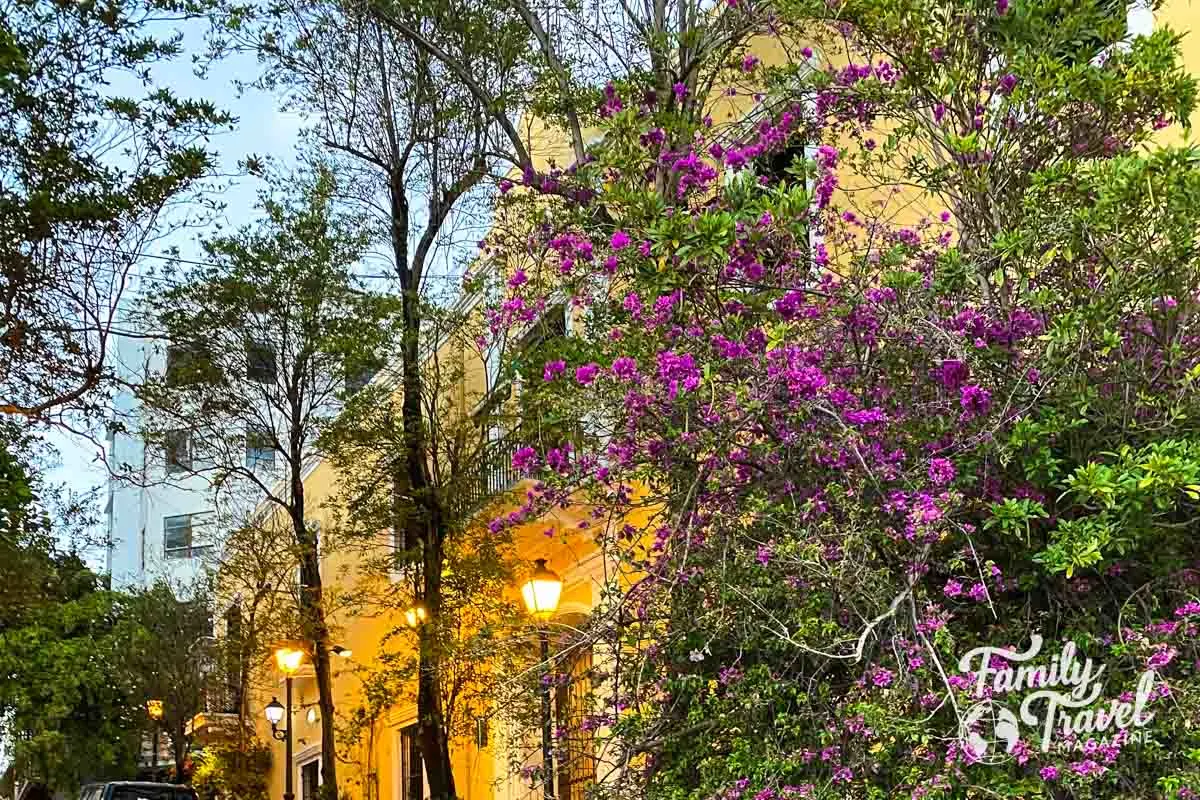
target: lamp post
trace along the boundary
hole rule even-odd
[[[157,777],[157,773],[159,756],[159,730],[160,722],[163,716],[163,700],[151,699],[146,702],[147,713],[153,722],[152,727],[152,761],[151,765],[152,777]]]
[[[292,697],[293,675],[299,668],[303,659],[303,651],[283,646],[275,651],[276,662],[279,669],[285,676],[285,696],[286,706],[280,704],[276,696],[264,709],[264,713],[271,725],[273,738],[285,742],[285,785],[283,800],[294,800],[292,763],[293,759],[292,719]],[[287,721],[286,729],[280,731],[277,727],[286,715]]]
[[[547,568],[545,559],[536,559],[534,572],[521,588],[523,600],[528,611],[539,623],[538,628],[541,658],[543,667],[541,683],[543,777],[544,800],[554,800],[553,763],[551,717],[551,704],[549,680],[549,636],[545,624],[555,613],[561,596],[562,582],[558,575]]]

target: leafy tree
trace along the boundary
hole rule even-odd
[[[170,213],[212,174],[216,159],[205,146],[206,136],[230,124],[230,118],[207,101],[179,98],[168,88],[151,83],[152,68],[180,54],[180,38],[155,34],[160,25],[191,16],[197,10],[169,0],[64,3],[44,1],[8,0],[0,4],[0,220],[0,412],[32,419],[49,418],[65,408],[100,411],[94,391],[108,375],[104,364],[117,306],[143,250],[165,232],[202,212],[202,200],[180,217]],[[129,86],[129,95],[113,90],[117,86]]]
[[[167,581],[159,580],[147,588],[134,591],[127,601],[127,619],[136,629],[136,640],[127,660],[127,667],[136,677],[145,698],[161,700],[163,705],[162,727],[170,741],[174,756],[176,781],[186,781],[185,763],[190,750],[191,736],[187,728],[195,715],[206,710],[206,698],[214,686],[216,655],[212,634],[211,601],[204,586],[185,587],[187,591],[177,592]]]
[[[258,85],[281,92],[287,107],[303,113],[311,124],[310,139],[341,174],[347,197],[371,215],[373,240],[387,252],[397,292],[398,368],[391,377],[397,396],[376,393],[394,419],[381,421],[376,414],[349,437],[376,435],[373,462],[396,479],[404,508],[393,524],[407,526],[405,558],[411,568],[413,598],[423,601],[432,619],[443,617],[441,582],[448,544],[458,520],[448,502],[462,482],[471,479],[489,426],[449,424],[438,417],[440,394],[449,383],[427,384],[426,359],[445,337],[461,339],[464,333],[436,308],[457,256],[456,242],[477,219],[486,217],[487,192],[498,178],[493,145],[496,111],[510,111],[522,85],[517,51],[523,46],[520,24],[487,2],[463,10],[416,4],[392,12],[422,30],[443,32],[456,42],[457,63],[486,98],[464,85],[449,66],[372,14],[372,4],[317,1],[264,8],[225,8],[214,46],[254,50],[265,66]],[[456,797],[442,679],[446,669],[431,626],[418,631],[417,705],[420,744],[433,798]],[[333,742],[324,742],[323,784],[337,790]],[[456,442],[444,437],[451,431],[463,436]]]
[[[523,335],[524,310],[565,295],[588,309],[588,325],[527,390],[563,419],[588,420],[592,438],[579,448],[531,449],[520,464],[542,482],[519,511],[492,521],[498,531],[529,520],[569,498],[590,497],[602,519],[588,524],[624,571],[594,622],[593,635],[619,654],[591,725],[607,728],[603,794],[656,798],[1008,797],[1047,798],[1192,796],[1195,791],[1195,571],[1197,296],[1200,274],[1192,212],[1199,173],[1193,150],[1154,150],[1153,131],[1190,117],[1196,82],[1181,69],[1175,33],[1127,39],[1120,4],[851,0],[776,6],[781,52],[799,55],[770,70],[744,61],[765,87],[760,122],[729,138],[700,124],[664,149],[668,120],[630,108],[648,86],[612,87],[616,110],[577,181],[600,190],[593,202],[572,202],[571,178],[527,215],[488,238],[489,270],[507,280],[493,311],[496,339]],[[1042,665],[1068,640],[1105,665],[1104,706],[1151,675],[1153,720],[1139,735],[1053,724],[1053,747],[1023,722],[1009,753],[980,750],[969,733],[991,734],[969,713],[984,697],[958,659],[977,645],[1026,649],[1033,633],[1046,636]],[[996,700],[1017,709],[1037,688],[990,687]],[[653,176],[668,163],[667,191]]]
[[[317,438],[323,424],[336,415],[348,383],[377,361],[389,341],[388,304],[359,286],[353,271],[365,243],[358,221],[333,211],[337,185],[329,172],[318,169],[295,194],[263,198],[260,223],[204,242],[207,263],[178,286],[148,301],[147,311],[173,349],[166,374],[148,381],[139,391],[147,409],[147,439],[174,454],[173,469],[206,477],[231,504],[248,512],[261,501],[287,522],[290,552],[300,567],[299,636],[311,642],[321,712],[323,765],[328,781],[335,775],[334,708],[331,684],[327,598],[321,573],[320,532],[311,519],[304,484],[305,469],[319,453]]]

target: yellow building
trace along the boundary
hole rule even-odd
[[[338,770],[342,792],[362,800],[423,800],[427,795],[412,734],[417,709],[411,697],[402,697],[372,724],[360,742],[348,749]],[[604,585],[615,565],[605,563],[602,553],[579,526],[588,512],[585,508],[565,509],[555,518],[525,525],[515,537],[516,559],[529,565],[541,558],[563,579],[562,598],[554,626],[563,631],[598,605]],[[484,716],[474,735],[452,743],[457,793],[466,800],[532,800],[542,794],[542,784],[522,777],[509,760],[505,742],[524,739],[531,764],[539,763],[538,730],[501,730]],[[282,746],[275,746],[269,796],[282,797],[285,769],[292,772],[297,800],[312,800],[319,780],[320,722],[316,711],[317,689],[310,669],[302,668],[295,680],[293,731],[295,750],[291,763],[285,763]],[[357,669],[370,665],[388,631],[403,626],[399,619],[335,614],[331,620],[335,641],[352,656],[334,661],[335,704],[340,714],[351,712],[362,700]],[[455,350],[455,344],[443,343],[437,351],[439,358],[464,364],[464,385],[454,399],[459,414],[467,418],[486,392],[487,364],[476,354]],[[1132,33],[1146,33],[1159,23],[1184,31],[1194,28],[1200,13],[1191,0],[1171,0],[1155,12],[1139,1],[1131,5],[1129,20]],[[328,505],[338,494],[338,476],[330,463],[319,463],[304,482],[314,519],[330,525]],[[596,778],[593,760],[576,751],[556,777],[555,796],[564,800],[582,800],[587,783]],[[569,685],[555,691],[555,726],[579,725],[579,699]],[[357,568],[351,555],[336,550],[322,559],[326,583],[352,580]],[[273,695],[283,696],[282,676],[276,676],[276,686],[252,698],[249,705],[260,739],[271,742],[270,728],[261,712]],[[510,454],[496,438],[499,455],[486,482],[495,490],[512,488],[513,473],[502,462]],[[580,651],[555,670],[583,675],[597,654]],[[552,157],[560,165],[573,160],[563,138],[560,146],[543,146],[538,160],[544,165]],[[1188,68],[1200,70],[1200,45],[1189,36],[1183,44]],[[899,209],[896,221],[936,214],[941,210],[918,205]],[[747,112],[750,100],[728,102],[719,109],[728,119]],[[540,126],[531,136],[545,145],[555,133]],[[563,316],[564,333],[570,334],[571,319]],[[1181,136],[1175,129],[1163,133],[1168,140]],[[551,524],[558,533],[548,538],[543,531]],[[514,600],[520,589],[511,587]]]

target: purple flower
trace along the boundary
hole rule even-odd
[[[1009,96],[1015,88],[1018,82],[1017,76],[1012,73],[1006,73],[998,82],[997,92],[1003,96]]]
[[[614,360],[611,369],[613,374],[619,379],[625,381],[631,381],[636,379],[638,373],[636,360],[628,356],[621,356]]]
[[[1184,617],[1200,615],[1200,602],[1193,600],[1176,609],[1174,613],[1176,617]]]
[[[847,783],[854,779],[853,771],[847,767],[842,767],[834,772],[832,779],[834,783]]]
[[[1059,775],[1059,771],[1057,767],[1053,766],[1045,766],[1039,771],[1039,775],[1043,780],[1050,781],[1056,780]]]
[[[747,54],[744,58],[742,64],[742,68],[744,72],[752,72],[759,63],[759,58],[751,54]]]
[[[532,470],[537,464],[538,459],[537,452],[534,447],[528,446],[520,448],[513,453],[512,460],[512,466],[514,470],[524,473]]]
[[[616,250],[620,250],[626,247],[630,244],[631,240],[628,234],[622,230],[617,230],[612,235],[610,242],[611,249]]]
[[[1162,668],[1171,662],[1178,653],[1177,649],[1160,645],[1156,651],[1147,661],[1147,668],[1152,670]]]
[[[806,59],[811,59],[813,56],[813,51],[811,47],[804,47],[801,51],[802,56]]]
[[[564,372],[566,368],[565,360],[555,360],[545,363],[543,374],[544,381],[551,381]]]
[[[887,687],[892,684],[894,677],[893,673],[889,669],[879,668],[873,672],[871,679],[872,683],[875,687]]]
[[[975,602],[984,602],[987,598],[987,591],[983,584],[978,583],[973,585],[968,592],[968,596]]]
[[[595,379],[600,370],[599,364],[590,363],[578,367],[575,372],[575,379],[581,385],[590,385]]]
[[[987,413],[991,404],[991,396],[989,391],[975,384],[971,384],[962,387],[960,391],[960,405],[964,411],[964,419],[972,419]]]
[[[956,476],[956,472],[953,464],[949,459],[939,457],[931,460],[928,470],[928,477],[930,481],[936,485],[941,486],[945,485],[953,481]]]
[[[682,100],[688,94],[688,90],[686,86],[683,82],[676,82],[672,87],[674,95],[677,99]]]
[[[518,269],[513,274],[508,282],[509,288],[516,288],[526,283],[528,279],[526,273],[522,270]]]
[[[513,187],[513,182],[507,179],[502,179],[499,183],[499,191],[503,194],[507,194]]]
[[[1003,16],[1008,12],[1010,5],[1010,0],[996,0],[996,10],[997,14]]]
[[[943,590],[943,594],[947,597],[954,598],[961,596],[963,593],[963,587],[962,583],[956,580],[948,580]]]
[[[767,566],[773,558],[773,549],[768,545],[762,545],[757,549],[756,559],[760,565]]]

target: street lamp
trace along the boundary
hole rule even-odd
[[[547,568],[545,559],[536,559],[533,573],[521,588],[523,600],[530,615],[541,623],[547,622],[555,613],[561,596],[562,582],[559,576]],[[548,632],[544,624],[539,624],[540,651],[543,668],[541,684],[543,771],[544,800],[554,800],[550,686],[549,681],[549,641]]]
[[[164,713],[163,701],[158,699],[151,699],[146,701],[146,707],[148,715],[153,722],[152,729],[152,775],[157,775],[157,771],[159,758],[159,725]]]
[[[413,605],[404,611],[405,623],[410,629],[417,629],[428,620],[428,613],[424,603],[420,600],[416,600]]]
[[[285,742],[285,787],[283,800],[294,800],[292,767],[293,753],[292,728],[291,729],[293,676],[303,661],[304,651],[289,647],[281,647],[275,651],[275,657],[278,668],[285,676],[285,693],[286,707],[275,698],[264,708],[264,713],[272,728],[272,738]],[[286,728],[281,731],[277,728],[286,715],[287,721]]]

